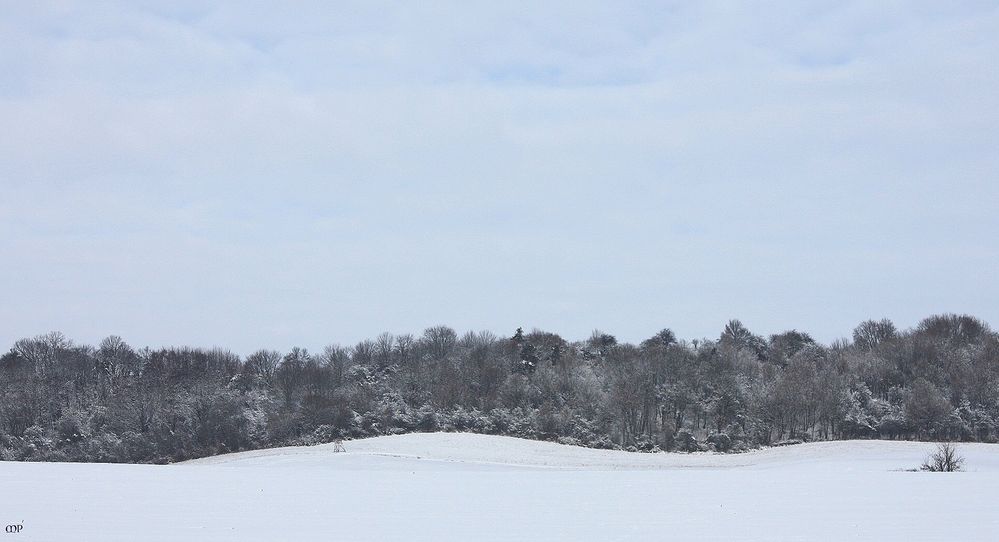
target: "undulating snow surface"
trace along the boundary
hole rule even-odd
[[[345,540],[504,540],[846,540],[850,541],[999,540],[999,445],[959,444],[968,473],[903,472],[919,465],[935,446],[929,443],[854,441],[808,444],[737,454],[644,454],[586,449],[505,437],[438,433],[383,437],[346,442],[346,453],[333,453],[332,445],[275,449],[221,456],[169,466],[80,464],[0,463],[0,525],[23,524],[20,534],[0,534],[22,540]]]

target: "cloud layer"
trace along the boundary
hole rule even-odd
[[[1,343],[57,328],[84,341],[115,332],[138,344],[221,344],[240,350],[355,341],[382,331],[409,332],[437,323],[504,333],[519,326],[548,328],[578,339],[595,327],[637,341],[668,325],[683,337],[713,336],[734,316],[762,334],[799,326],[826,340],[845,335],[862,318],[888,316],[904,327],[933,312],[966,311],[998,323],[999,142],[999,10],[989,3],[729,3],[509,3],[485,7],[462,3],[302,3],[278,8],[243,2],[89,4],[55,2],[9,5],[0,16],[0,165]]]

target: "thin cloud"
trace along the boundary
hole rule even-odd
[[[321,345],[446,322],[460,328],[544,327],[576,339],[599,327],[636,341],[668,325],[684,336],[714,335],[725,320],[736,315],[763,333],[799,325],[828,340],[845,334],[864,317],[889,315],[905,326],[934,311],[972,312],[994,323],[999,292],[983,270],[999,268],[992,233],[996,231],[998,98],[999,12],[984,4],[772,4],[766,9],[700,2],[659,7],[574,4],[471,6],[460,2],[427,5],[305,4],[294,10],[264,10],[239,3],[95,7],[56,4],[7,9],[0,21],[7,45],[0,53],[1,166],[0,251],[18,255],[0,269],[8,297],[0,306],[4,342],[56,328],[90,343],[113,331],[138,344],[224,342],[238,349]]]

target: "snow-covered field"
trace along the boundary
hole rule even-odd
[[[274,449],[221,456],[169,466],[13,463],[0,463],[0,525],[23,524],[20,534],[0,534],[22,540],[317,540],[340,541],[371,540],[547,540],[786,540],[913,541],[999,540],[999,445],[959,444],[968,472],[958,473],[903,472],[919,465],[934,446],[928,443],[857,441],[808,444],[733,455],[699,454],[642,454],[588,449],[495,436],[438,433],[382,437],[345,443],[347,452],[334,454],[331,446]]]

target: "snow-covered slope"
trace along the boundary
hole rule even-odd
[[[417,434],[346,442],[346,453],[333,454],[332,447],[286,448],[229,455],[167,466],[133,465],[0,463],[0,524],[23,524],[18,540],[233,540],[432,541],[583,540],[847,540],[852,541],[999,540],[999,445],[959,445],[970,472],[954,473],[903,472],[895,469],[916,467],[934,446],[926,443],[863,441],[808,444],[735,455],[634,454],[594,450],[501,437],[455,434]]]
[[[310,466],[330,468],[469,469],[500,467],[618,470],[701,468],[797,469],[843,471],[878,471],[903,470],[917,467],[936,446],[930,443],[890,441],[842,441],[813,443],[758,450],[737,454],[696,453],[692,454],[672,453],[648,454],[586,448],[509,437],[463,433],[416,433],[344,442],[346,453],[333,453],[333,444],[308,447],[287,447],[223,455],[186,462],[184,465],[271,466]],[[966,457],[969,471],[999,471],[999,446],[975,443],[961,445],[961,454]]]

